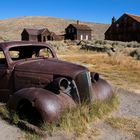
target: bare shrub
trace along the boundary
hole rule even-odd
[[[134,48],[139,48],[140,47],[140,43],[139,43],[135,41],[131,41],[133,42],[129,42],[127,45],[127,47]]]
[[[65,41],[48,41],[49,44],[55,48],[53,49],[60,50],[64,50],[68,48],[67,44],[65,43],[63,42]]]
[[[130,53],[129,55],[133,57],[137,60],[140,60],[140,48],[139,48],[137,49],[136,49],[131,52]]]

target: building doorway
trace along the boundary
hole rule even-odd
[[[83,35],[81,35],[80,40],[83,40]]]
[[[43,42],[46,42],[46,38],[47,37],[43,36]]]

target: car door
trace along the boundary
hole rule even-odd
[[[8,97],[9,99],[10,89],[10,79],[9,81],[10,77],[10,72],[9,74],[10,70],[9,72],[8,67],[5,55],[4,54],[4,53],[0,47],[0,101],[4,101],[3,102],[7,101]]]

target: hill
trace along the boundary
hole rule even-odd
[[[64,33],[65,30],[64,29],[71,23],[76,23],[76,20],[67,20],[59,18],[55,18],[43,16],[28,16],[26,17],[21,17],[8,19],[4,20],[0,20],[0,36],[4,38],[6,40],[20,40],[20,35],[24,27],[25,28],[47,28],[51,31],[58,33]],[[107,29],[109,26],[109,24],[102,24],[87,22],[80,22],[88,25],[92,28],[93,32],[92,34],[93,38],[99,39],[103,39],[104,37],[104,33]]]

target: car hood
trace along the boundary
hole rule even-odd
[[[88,69],[86,67],[79,65],[63,61],[56,59],[39,59],[35,60],[27,60],[23,62],[18,62],[15,66],[15,70],[17,71],[21,71],[35,73],[43,73],[41,74],[45,73],[50,74],[54,75],[53,74],[73,77],[79,73],[84,71],[88,71]]]

